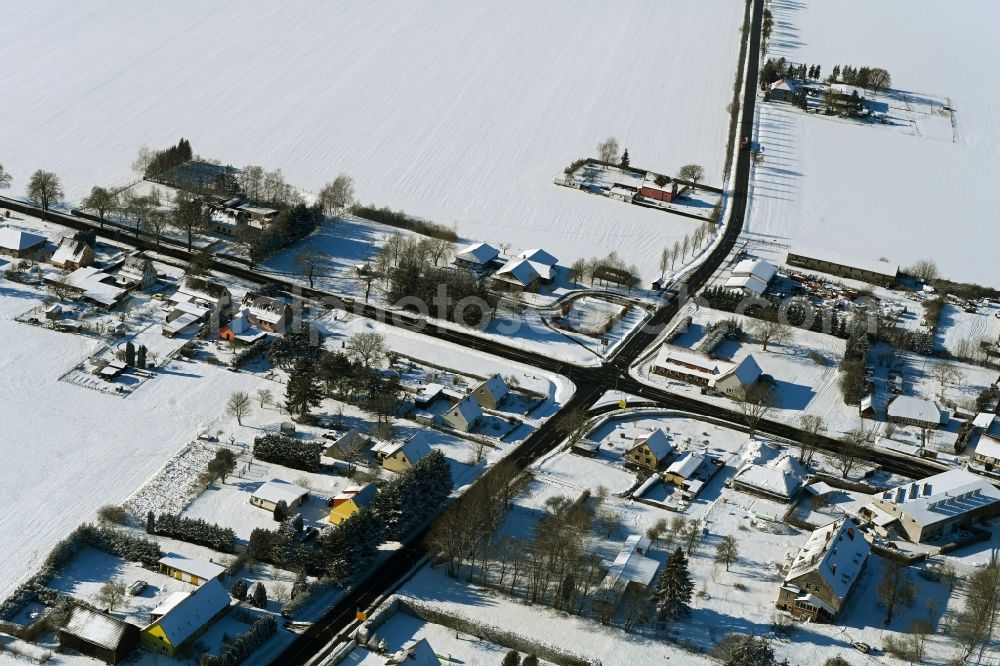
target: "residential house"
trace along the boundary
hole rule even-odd
[[[394,653],[387,658],[385,664],[388,666],[441,666],[441,661],[426,638],[422,638]]]
[[[492,283],[495,288],[503,288],[515,293],[520,292],[531,292],[536,291],[541,281],[541,277],[532,264],[524,259],[513,258],[509,260],[494,274]]]
[[[973,427],[980,432],[986,432],[990,430],[996,419],[996,415],[988,412],[982,412],[977,414],[973,420]]]
[[[612,614],[630,589],[644,590],[651,586],[659,568],[659,561],[645,556],[650,546],[650,539],[644,535],[636,534],[628,537],[614,560],[603,564],[607,574],[595,591],[592,602],[595,610],[600,614]]]
[[[302,505],[309,498],[309,490],[280,479],[273,479],[261,485],[261,486],[253,492],[249,500],[250,504],[259,508],[273,512],[279,502],[283,500],[290,511]]]
[[[762,260],[746,259],[739,262],[734,268],[729,278],[724,285],[725,289],[742,293],[751,296],[762,296],[777,273],[779,268],[775,265]]]
[[[733,479],[733,487],[746,492],[759,495],[781,502],[788,502],[796,496],[806,480],[808,473],[796,458],[787,453],[783,453],[778,456],[762,464],[752,463],[742,468]]]
[[[329,519],[332,524],[337,525],[373,502],[378,491],[374,484],[369,483],[362,486],[350,486],[339,493],[331,500],[332,506],[329,515]]]
[[[192,591],[172,594],[162,605],[151,611],[151,623],[141,630],[140,643],[149,650],[173,658],[202,634],[216,620],[228,611],[231,601],[230,596],[220,581],[214,579]]]
[[[445,387],[439,383],[429,383],[421,388],[414,398],[414,403],[417,408],[423,409],[431,406],[436,400],[442,396]]]
[[[17,258],[39,258],[44,252],[46,244],[46,238],[40,235],[3,226],[0,230],[0,254]]]
[[[717,391],[730,396],[739,395],[757,384],[763,374],[762,370],[752,354],[746,356],[738,363],[724,372],[709,385]]]
[[[463,398],[457,403],[441,417],[442,421],[448,426],[456,430],[467,432],[471,431],[476,425],[483,413],[479,404],[473,396],[470,395]]]
[[[399,473],[408,469],[431,453],[431,449],[426,432],[420,431],[403,442],[385,442],[375,445],[372,450],[381,461],[384,469]]]
[[[252,323],[247,309],[244,308],[226,325],[220,328],[219,333],[219,339],[235,343],[238,342],[246,345],[251,344],[267,336],[265,332],[254,327]]]
[[[635,186],[622,183],[616,183],[609,189],[608,196],[613,199],[626,202],[632,202],[639,192],[639,188]]]
[[[682,196],[687,189],[687,185],[681,190],[679,182],[668,177],[662,185],[657,182],[657,179],[662,177],[656,174],[648,173],[643,181],[638,193],[640,197],[658,202],[670,203]]]
[[[1000,491],[986,479],[962,469],[954,469],[917,481],[907,483],[874,496],[871,504],[861,509],[860,514],[865,518],[874,522],[885,514],[892,517],[881,526],[886,534],[892,527],[899,527],[908,539],[916,543],[958,532],[965,525],[1000,514]]]
[[[899,272],[899,266],[887,262],[862,259],[851,257],[819,248],[797,247],[787,253],[786,263],[790,265],[884,286],[890,286],[896,282]]]
[[[252,224],[263,227],[267,226],[275,220],[279,214],[279,210],[244,203],[238,206],[235,210],[241,215],[238,219],[245,220]]]
[[[656,429],[648,433],[635,438],[633,445],[624,454],[625,462],[652,471],[658,469],[674,449],[668,437],[662,429]]]
[[[651,368],[652,373],[706,387],[714,383],[715,379],[732,369],[733,364],[726,361],[714,359],[673,345],[665,344],[659,350]]]
[[[196,585],[202,585],[211,580],[221,580],[226,568],[222,565],[208,560],[197,558],[189,558],[182,555],[175,555],[171,554],[160,558],[158,562],[160,571],[173,578]]]
[[[76,295],[76,297],[89,302],[102,309],[112,309],[126,297],[126,291],[116,285],[114,277],[92,266],[88,266],[77,269],[65,276],[48,275],[44,279],[47,284],[58,284],[64,289]]]
[[[708,458],[704,454],[688,451],[672,462],[664,474],[664,481],[678,487],[684,488],[688,488],[691,481],[695,479],[701,467],[707,463]]]
[[[844,517],[812,532],[796,556],[780,588],[776,607],[790,612],[796,618],[810,621],[829,622],[835,620],[861,576],[872,547],[853,519]]]
[[[72,605],[67,623],[58,630],[60,651],[73,650],[89,657],[103,661],[108,664],[116,664],[124,662],[133,648],[138,644],[140,631],[138,626],[81,606]]]
[[[913,425],[923,428],[935,429],[947,423],[950,417],[947,411],[940,409],[934,401],[924,399],[911,396],[898,395],[890,401],[888,408],[888,418],[890,422],[906,425]]]
[[[49,260],[51,264],[59,268],[70,270],[75,270],[79,268],[89,266],[95,260],[95,253],[89,244],[82,240],[78,240],[71,237],[63,237]]]
[[[127,289],[137,289],[141,291],[148,290],[156,284],[158,277],[152,262],[146,257],[138,252],[127,257],[117,274],[116,279],[118,286]]]
[[[337,437],[325,450],[324,455],[330,457],[346,456],[353,451],[360,451],[365,444],[365,438],[358,429],[352,427]]]
[[[171,310],[167,315],[163,331],[163,335],[172,336],[194,329],[209,318],[217,322],[220,315],[231,303],[231,294],[225,286],[200,277],[186,276],[181,286],[169,299]]]
[[[264,296],[249,291],[243,299],[242,306],[247,313],[250,324],[254,327],[270,333],[283,333],[292,316],[291,307],[281,299]]]
[[[517,257],[523,260],[527,261],[538,275],[541,283],[546,284],[552,281],[555,276],[555,269],[558,259],[543,249],[536,248],[523,251]]]
[[[490,264],[496,260],[500,255],[500,251],[496,248],[486,243],[479,242],[466,247],[461,250],[455,255],[454,262],[456,266],[479,272],[486,270]]]
[[[781,101],[790,103],[794,103],[799,93],[799,87],[794,81],[787,79],[781,79],[771,84],[769,88],[769,98],[773,101]]]
[[[480,384],[472,391],[472,395],[478,403],[484,409],[496,410],[510,392],[506,382],[499,374],[495,374]]]
[[[982,432],[975,447],[974,459],[986,465],[987,469],[992,470],[1000,465],[1000,438]]]

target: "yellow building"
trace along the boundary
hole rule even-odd
[[[371,449],[381,461],[384,469],[395,472],[400,473],[408,469],[431,453],[431,449],[427,441],[427,435],[422,430],[403,442],[384,442],[377,445]]]
[[[219,580],[213,579],[191,592],[180,592],[172,595],[160,606],[151,612],[151,623],[141,630],[140,637],[140,644],[151,651],[173,657],[203,633],[209,625],[228,611],[231,602],[229,594]]]
[[[628,463],[654,471],[659,467],[672,452],[672,446],[666,434],[660,428],[636,438],[633,446],[625,452],[625,459]]]
[[[363,486],[353,486],[346,489],[333,498],[329,518],[330,522],[337,525],[359,511],[362,507],[369,506],[377,495],[377,490],[374,484],[369,483]]]
[[[213,579],[221,580],[225,567],[220,564],[198,558],[189,558],[179,555],[172,555],[163,556],[158,562],[160,571],[173,578],[196,585],[201,585]]]

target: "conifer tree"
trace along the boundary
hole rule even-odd
[[[688,561],[682,548],[678,547],[667,561],[665,568],[656,585],[655,596],[657,604],[656,614],[658,621],[673,620],[688,616],[691,612],[690,603],[693,591],[694,585],[688,570]]]
[[[136,367],[145,369],[147,366],[147,347],[144,345],[140,345],[137,352]]]
[[[279,500],[276,504],[273,513],[273,517],[276,522],[282,522],[288,517],[288,508],[286,500]]]
[[[322,399],[322,389],[317,377],[316,365],[313,359],[303,356],[296,360],[286,388],[286,407],[291,415],[298,414],[301,418],[307,416],[311,408],[319,405]]]
[[[132,341],[128,341],[125,348],[125,365],[131,367],[135,365],[135,347]]]
[[[232,586],[231,593],[233,597],[239,601],[244,601],[247,596],[247,582],[243,579],[237,579]]]
[[[147,514],[146,523],[146,532],[149,534],[155,534],[155,515],[153,511],[149,511]]]
[[[621,159],[620,166],[624,169],[628,169],[630,166],[630,159],[628,149],[626,148],[623,153]]]

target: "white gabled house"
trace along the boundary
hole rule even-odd
[[[653,582],[659,568],[659,561],[646,556],[651,542],[645,535],[635,534],[627,538],[618,554],[613,561],[601,563],[607,574],[595,591],[592,604],[600,612],[611,613],[618,606],[626,592],[630,588],[647,589]]]
[[[725,289],[740,292],[749,295],[762,296],[778,271],[778,267],[766,261],[750,259],[746,259],[739,262],[734,268],[730,277],[724,285]]]
[[[274,511],[279,501],[284,501],[290,511],[302,505],[309,497],[309,490],[280,479],[273,479],[261,485],[249,498],[249,504],[268,511]]]
[[[465,397],[457,403],[449,410],[441,416],[442,421],[451,428],[464,432],[469,432],[475,427],[483,412],[479,404],[473,396],[471,395]]]
[[[486,243],[479,242],[464,248],[455,255],[454,262],[457,266],[473,270],[480,271],[486,269],[488,265],[499,257],[500,251],[496,248]]]
[[[934,401],[910,396],[898,395],[888,405],[888,418],[890,422],[927,428],[935,429],[948,422],[950,415],[947,411],[941,409]]]
[[[495,374],[481,383],[472,391],[472,395],[482,408],[496,410],[509,393],[509,389],[505,380],[499,374]]]
[[[734,366],[730,368],[714,381],[711,385],[716,391],[730,396],[739,394],[757,384],[763,373],[752,354],[747,356]]]
[[[635,438],[633,445],[624,453],[625,462],[653,471],[657,470],[674,450],[669,438],[662,429],[656,429],[648,433]]]
[[[48,262],[57,267],[70,270],[74,270],[91,265],[96,257],[92,248],[86,242],[70,237],[63,237]]]
[[[540,283],[541,277],[531,262],[524,259],[515,258],[509,260],[494,274],[492,283],[495,288],[505,288],[512,292],[535,291]]]
[[[121,288],[130,289],[147,290],[154,286],[158,278],[155,268],[150,260],[140,253],[134,253],[127,257],[116,275],[116,282]]]

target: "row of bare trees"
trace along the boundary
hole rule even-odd
[[[693,257],[697,250],[700,249],[706,238],[714,232],[715,226],[712,221],[707,221],[692,232],[681,239],[676,240],[672,246],[664,247],[661,253],[659,266],[661,275],[665,275],[668,270],[672,270],[679,259],[683,263],[687,258],[689,251]]]

